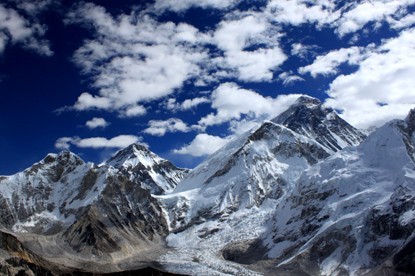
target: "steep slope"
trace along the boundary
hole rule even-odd
[[[261,205],[264,200],[268,198],[278,199],[287,191],[291,189],[290,185],[296,180],[302,171],[319,160],[330,155],[319,144],[314,141],[299,135],[284,127],[267,121],[259,128],[251,133],[247,133],[243,136],[229,144],[213,155],[204,163],[193,171],[181,182],[172,194],[161,198],[167,205],[167,209],[171,210],[170,214],[171,226],[176,232],[189,224],[202,222],[206,219],[225,219],[231,213],[241,208],[248,208]]]
[[[311,139],[314,139],[331,151],[335,152],[349,146],[355,146],[361,143],[365,136],[362,132],[358,130],[339,117],[335,111],[329,108],[324,108],[318,99],[307,96],[300,96],[295,103],[284,112],[272,120],[275,123],[283,125],[297,133],[305,136]]]
[[[55,248],[54,252],[63,250],[87,259],[94,256],[111,261],[115,255],[119,259],[141,249],[145,250],[164,243],[163,239],[168,233],[167,221],[159,204],[152,193],[163,193],[174,187],[187,170],[180,169],[141,146],[134,144],[119,152],[105,164],[97,166],[91,163],[86,163],[73,153],[66,151],[57,154],[50,154],[42,160],[24,171],[15,175],[0,177],[0,225],[24,236],[25,232],[32,241],[31,235],[53,235],[50,246]],[[39,250],[45,250],[41,245]]]
[[[0,198],[0,224],[15,231],[29,231],[29,232],[50,234],[58,232],[72,223],[82,212],[83,207],[89,205],[98,195],[103,188],[103,183],[107,174],[106,170],[84,162],[76,155],[65,150],[58,155],[52,154],[47,155],[44,159],[22,172],[12,176],[6,177],[1,177],[0,182],[1,189]]]
[[[405,121],[393,121],[376,130],[359,147],[346,149],[311,167],[300,177],[294,190],[279,203],[275,211],[272,226],[261,238],[268,249],[266,257],[273,259],[279,271],[291,271],[291,273],[322,274],[326,275],[341,274],[362,274],[373,271],[384,272],[397,270],[411,272],[415,264],[413,257],[415,238],[415,166],[413,153],[414,143],[414,110]]]
[[[172,191],[187,172],[188,170],[175,167],[172,163],[167,160],[161,158],[141,145],[133,144],[128,147],[118,152],[110,159],[105,163],[114,167],[120,172],[128,176],[129,180],[139,184],[144,189],[148,190],[151,194],[158,195],[164,194]]]
[[[215,153],[204,162],[188,174],[178,185],[171,195],[160,198],[166,209],[170,210],[170,227],[175,231],[179,231],[195,223],[200,223],[210,218],[225,219],[231,213],[238,209],[247,207],[260,206],[265,199],[277,199],[292,190],[295,182],[303,171],[344,146],[356,144],[365,137],[360,131],[352,127],[330,110],[325,109],[317,99],[306,97],[301,97],[288,110],[273,120],[262,124],[259,128],[244,134]],[[336,143],[328,144],[329,139],[335,139]],[[299,128],[294,122],[301,119]],[[321,135],[330,135],[328,139],[323,139]],[[277,124],[281,122],[287,125]]]

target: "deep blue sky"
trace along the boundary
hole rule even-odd
[[[69,149],[88,161],[99,163],[130,142],[146,143],[151,150],[179,166],[192,167],[233,137],[264,120],[269,119],[281,112],[301,94],[307,94],[318,98],[337,110],[348,121],[360,128],[378,126],[393,118],[402,118],[415,104],[415,59],[414,0],[350,1],[265,0],[261,1],[215,0],[99,1],[20,0],[0,2],[0,153],[2,157],[0,174],[11,174],[24,169],[43,158],[47,153]]]

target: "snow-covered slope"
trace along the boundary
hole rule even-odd
[[[66,151],[57,154],[49,154],[42,160],[24,171],[14,175],[0,177],[0,226],[10,229],[18,233],[31,233],[43,235],[62,234],[62,238],[74,249],[92,254],[99,252],[112,252],[120,250],[122,246],[129,246],[136,245],[142,241],[147,242],[167,234],[167,223],[159,203],[153,198],[153,194],[161,194],[172,189],[183,176],[186,171],[175,167],[169,162],[159,157],[142,146],[134,144],[119,152],[105,164],[97,166],[91,163],[86,163],[73,153]]]
[[[306,169],[346,145],[356,144],[362,140],[364,135],[341,119],[333,111],[324,109],[317,99],[306,97],[301,97],[288,110],[272,121],[265,122],[258,128],[244,134],[219,150],[187,175],[178,185],[172,194],[160,198],[169,211],[170,227],[175,231],[179,231],[193,223],[200,223],[207,219],[225,219],[231,213],[241,208],[248,208],[261,205],[266,198],[277,199],[292,190],[300,174]],[[319,135],[326,135],[336,139],[336,143],[329,144]],[[295,127],[294,121],[301,119],[301,128]],[[287,125],[278,124],[280,121]]]
[[[361,143],[365,136],[362,132],[358,130],[339,117],[333,109],[322,107],[322,102],[315,98],[307,96],[300,96],[295,103],[284,112],[272,120],[275,123],[283,125],[297,133],[305,136],[311,139],[314,139],[329,150],[335,152],[349,146],[355,146]]]
[[[262,239],[267,248],[267,257],[273,259],[279,269],[301,272],[306,264],[316,274],[330,275],[341,274],[362,274],[368,271],[375,271],[379,266],[379,273],[399,268],[405,272],[411,269],[415,238],[415,166],[413,153],[414,139],[415,111],[412,111],[406,121],[393,121],[376,130],[358,147],[346,149],[309,168],[299,179],[294,190],[279,203],[274,213],[274,221],[269,229],[262,235]],[[398,258],[394,257],[406,246],[406,251]]]
[[[286,112],[237,138],[212,155],[203,163],[188,173],[155,155],[142,146],[134,145],[120,151],[106,163],[99,166],[84,162],[70,151],[48,156],[25,171],[12,176],[0,177],[0,226],[16,233],[29,232],[33,242],[24,242],[53,260],[50,252],[59,252],[61,260],[77,257],[83,269],[87,259],[89,268],[112,263],[111,271],[121,270],[137,261],[158,262],[171,272],[194,275],[255,275],[259,273],[271,275],[392,275],[397,272],[413,273],[415,264],[415,110],[411,111],[405,120],[395,120],[374,131],[367,137],[339,117],[334,111],[324,108],[318,100],[308,97],[301,97]],[[49,239],[56,243],[52,249],[47,248],[50,244]],[[171,248],[164,248],[165,239]]]
[[[129,176],[130,180],[140,184],[142,188],[147,190],[156,195],[164,194],[172,191],[187,172],[188,170],[177,168],[169,161],[161,158],[141,145],[133,144],[128,147],[118,152],[110,159],[105,163],[117,169],[122,173]]]
[[[97,167],[90,163],[86,163],[73,153],[65,151],[57,155],[53,154],[49,154],[42,160],[31,167],[17,174],[7,177],[1,177],[0,182],[1,189],[0,198],[0,225],[11,228],[15,231],[27,231],[45,233],[58,231],[74,222],[77,216],[82,212],[82,208],[92,203],[103,189],[105,180],[108,173],[106,169]]]

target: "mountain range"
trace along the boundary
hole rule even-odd
[[[14,175],[0,177],[0,273],[8,274],[29,273],[48,275],[90,273],[96,274],[115,273],[126,273],[150,267],[164,273],[191,275],[380,275],[399,275],[414,274],[415,267],[415,109],[403,120],[393,120],[369,133],[356,129],[340,117],[335,110],[325,108],[319,100],[303,95],[283,113],[234,139],[192,170],[178,168],[167,160],[161,158],[142,145],[134,144],[118,152],[105,163],[98,165],[84,162],[80,157],[68,151],[48,155],[42,160],[25,170]]]

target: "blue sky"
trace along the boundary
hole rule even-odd
[[[151,150],[183,167],[192,167],[235,136],[280,113],[302,93],[317,97],[355,126],[363,129],[378,126],[393,118],[402,118],[415,104],[415,0],[363,0],[359,1],[305,0],[228,0],[84,1],[40,0],[36,1],[8,0],[0,2],[0,151],[2,158],[0,174],[10,174],[26,168],[49,153],[68,149],[80,155],[84,160],[100,163],[118,150],[134,142],[147,144]]]

